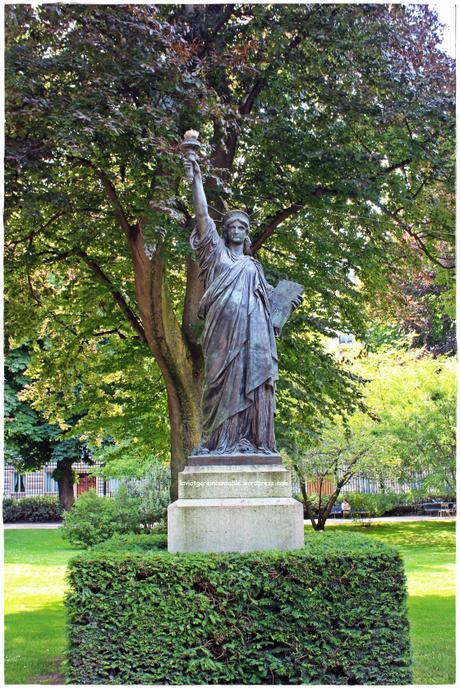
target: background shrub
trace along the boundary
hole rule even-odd
[[[348,501],[353,511],[360,511],[369,512],[371,517],[378,517],[395,509],[398,504],[402,504],[406,501],[404,495],[393,493],[368,494],[364,493],[348,493],[342,495],[338,501],[339,505],[344,498]]]
[[[138,499],[129,496],[125,488],[120,487],[115,496],[110,498],[98,496],[94,490],[83,493],[76,501],[69,511],[64,514],[62,536],[77,547],[89,547],[106,540],[116,534],[141,532],[142,528],[140,514],[140,503]]]
[[[159,464],[151,464],[148,469],[148,475],[139,480],[128,480],[122,483],[131,497],[136,497],[139,501],[140,515],[141,522],[147,530],[154,525],[161,526],[166,526],[167,508],[170,502],[170,470]]]
[[[361,535],[332,532],[308,536],[305,548],[296,551],[241,554],[171,554],[158,549],[158,539],[127,537],[123,548],[119,539],[88,551],[71,562],[69,578],[70,588],[66,600],[69,621],[68,682],[79,684],[401,684],[411,683],[405,581],[401,559],[395,551],[377,542],[366,541]]]
[[[3,498],[3,519],[5,523],[22,522],[36,522],[61,521],[63,510],[58,498],[54,496],[36,496],[32,497],[26,497],[19,499]]]

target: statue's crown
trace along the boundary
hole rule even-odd
[[[223,223],[224,225],[235,218],[239,218],[244,220],[250,226],[250,217],[245,211],[241,210],[233,210],[226,213],[223,218]]]

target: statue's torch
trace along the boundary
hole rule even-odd
[[[187,165],[187,161],[192,161],[197,159],[197,155],[202,144],[198,140],[199,133],[193,130],[189,130],[185,132],[183,141],[181,142],[180,147],[185,156],[187,173],[186,177],[189,182],[193,182],[193,169],[191,165]]]

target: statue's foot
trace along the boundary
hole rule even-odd
[[[191,456],[197,456],[207,454],[211,453],[210,452],[208,448],[201,446],[203,445],[199,445],[193,449],[191,453]]]
[[[261,453],[269,455],[278,453],[275,451],[277,450],[273,450],[265,446],[259,446],[257,449],[257,453]]]
[[[236,453],[256,453],[257,451],[256,447],[248,440],[246,439],[242,439],[238,444],[236,447]]]

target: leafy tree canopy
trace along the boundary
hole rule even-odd
[[[55,338],[50,335],[44,347],[37,351],[28,370],[33,379],[25,395],[34,404],[45,408],[48,421],[65,425],[69,409],[79,419],[66,431],[73,437],[85,442],[91,452],[92,458],[105,464],[104,473],[105,477],[141,476],[154,461],[165,464],[169,458],[169,429],[167,425],[167,405],[165,392],[157,366],[151,356],[147,356],[142,343],[109,335],[84,344],[75,338],[62,342],[57,332]]]
[[[30,361],[30,353],[26,345],[8,352],[5,361],[4,407],[5,415],[5,459],[22,472],[33,471],[52,461],[70,463],[78,461],[85,455],[90,459],[78,438],[71,436],[67,429],[73,425],[74,421],[60,421],[60,423],[49,423],[27,400],[28,393],[32,380],[26,372]]]
[[[353,430],[369,435],[369,457],[384,455],[397,467],[396,476],[410,483],[416,474],[422,475],[420,488],[427,492],[454,494],[456,489],[456,440],[455,436],[456,400],[456,359],[448,357],[432,357],[422,350],[406,350],[402,348],[398,350],[391,349],[356,361],[361,374],[371,379],[366,397],[367,404],[375,415],[375,423],[367,425],[367,431],[359,427]],[[361,423],[364,418],[358,413],[356,422]]]
[[[452,61],[438,49],[438,23],[426,6],[378,5],[259,5],[249,4],[148,6],[10,5],[6,10],[7,178],[6,198],[6,316],[14,342],[46,340],[47,354],[37,354],[37,368],[45,381],[68,376],[63,390],[76,387],[82,367],[108,369],[111,353],[115,350],[113,373],[129,349],[137,361],[152,355],[155,360],[141,386],[161,375],[169,411],[174,476],[199,436],[202,363],[196,309],[202,291],[187,239],[192,225],[189,189],[185,185],[178,144],[186,128],[197,128],[205,145],[207,189],[216,220],[227,206],[247,208],[253,218],[253,251],[262,260],[270,281],[287,276],[305,286],[305,302],[286,330],[280,348],[283,381],[278,405],[281,434],[294,413],[302,417],[306,430],[315,430],[333,409],[346,414],[356,402],[355,382],[320,351],[320,335],[337,330],[365,332],[367,305],[384,299],[390,310],[400,291],[399,277],[434,264],[443,285],[452,267],[453,202],[454,74]],[[55,395],[41,394],[42,379],[35,386],[39,406],[54,413]],[[88,364],[90,350],[101,362]],[[90,426],[98,412],[88,410]]]
[[[380,483],[391,477],[407,483],[420,483],[420,488],[424,493],[453,494],[456,488],[455,416],[456,410],[456,360],[450,357],[433,357],[422,350],[411,350],[406,347],[384,349],[363,357],[363,349],[358,346],[354,352],[352,366],[355,372],[368,380],[365,390],[366,411],[357,410],[345,423],[329,423],[315,445],[306,450],[299,449],[292,454],[294,463],[303,475],[335,475],[336,480],[359,473]]]

